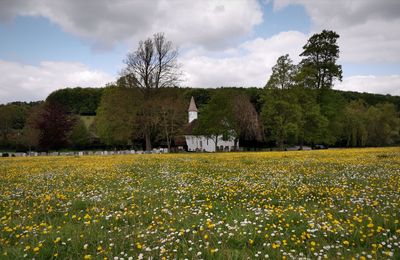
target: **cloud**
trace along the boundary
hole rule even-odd
[[[276,0],[273,2],[275,11],[292,4],[302,5],[311,18],[313,26],[312,31],[318,32],[324,29],[329,29],[334,30],[340,35],[339,44],[341,52],[341,60],[345,62],[400,62],[400,1],[396,0],[377,1],[375,0],[356,0],[350,1],[346,0],[328,1],[288,0]]]
[[[145,38],[157,32],[165,32],[168,38],[180,45],[200,45],[209,49],[219,49],[231,44],[234,40],[247,35],[251,32],[254,26],[262,22],[262,11],[258,0],[234,1],[225,0],[213,1],[197,1],[163,0],[141,1],[121,0],[117,1],[99,0],[76,1],[64,0],[33,0],[29,1],[17,0],[2,0],[0,4],[0,20],[8,20],[18,15],[44,16],[67,32],[87,40],[97,47],[102,48],[109,48],[118,42],[125,41],[136,45],[137,41]]]
[[[239,1],[217,0],[192,1],[168,0],[137,1],[125,0],[112,1],[104,0],[71,1],[67,0],[2,0],[0,4],[0,22],[10,21],[17,16],[41,16],[60,26],[63,30],[86,41],[96,48],[111,48],[117,43],[124,42],[133,49],[137,46],[137,42],[157,32],[164,31],[167,37],[184,50],[180,58],[186,77],[184,84],[193,87],[246,86],[264,86],[278,57],[288,53],[297,64],[303,46],[311,35],[325,29],[332,29],[340,34],[339,44],[341,52],[339,63],[343,63],[355,65],[365,63],[395,64],[400,62],[400,1],[396,0],[379,1],[373,0],[349,0],[326,1],[294,0],[276,0],[272,2],[276,11],[291,5],[303,5],[312,22],[309,34],[293,31],[282,32],[268,38],[257,37],[253,32],[254,27],[262,23],[263,17],[261,1],[253,0]],[[41,99],[54,89],[67,86],[99,86],[114,79],[104,72],[92,70],[80,63],[44,62],[37,66],[31,66],[10,62],[0,61],[0,72],[6,76],[0,79],[0,102],[22,99],[27,100]],[[337,87],[341,89],[382,93],[398,94],[398,76],[362,76],[346,77]],[[16,90],[24,94],[13,94]]]
[[[335,89],[338,89],[348,91],[353,91],[374,93],[383,94],[400,95],[400,75],[379,76],[369,75],[359,75],[357,76],[352,76],[344,78],[343,81],[336,84]]]
[[[183,65],[183,69],[186,73],[186,85],[196,87],[244,86],[245,87],[250,86],[263,87],[266,83],[268,78],[271,73],[271,69],[275,64],[278,57],[288,53],[295,62],[299,61],[298,55],[300,52],[303,44],[308,37],[302,33],[294,31],[290,31],[281,33],[269,38],[258,38],[244,42],[239,47],[230,49],[225,52],[227,57],[211,57],[200,50],[198,52],[194,51],[182,57],[181,61]]]
[[[15,101],[31,101],[42,100],[46,98],[48,94],[57,89],[68,87],[74,87],[78,86],[85,87],[96,87],[103,86],[107,83],[115,81],[114,77],[101,71],[92,70],[80,63],[58,62],[46,61],[41,63],[37,66],[27,65],[14,62],[4,61],[0,60],[0,87],[0,103],[5,103]]]

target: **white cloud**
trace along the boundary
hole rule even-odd
[[[0,21],[7,21],[19,15],[42,16],[57,24],[65,31],[87,41],[96,47],[108,48],[117,43],[126,42],[135,49],[137,41],[161,31],[165,32],[168,39],[184,48],[185,52],[180,58],[187,80],[184,84],[193,87],[246,86],[264,86],[278,57],[288,53],[297,64],[303,46],[311,35],[325,29],[333,29],[340,34],[339,44],[341,52],[340,63],[400,63],[400,1],[396,0],[379,1],[375,0],[340,0],[334,1],[300,0],[273,0],[275,11],[292,4],[303,5],[313,24],[309,35],[294,31],[282,32],[268,38],[257,38],[238,43],[252,35],[252,29],[263,21],[261,1],[253,0],[234,1],[224,0],[183,1],[179,0],[162,0],[142,1],[120,0],[116,1],[100,0],[73,1],[67,0],[2,0],[0,4]],[[52,63],[44,62],[37,66],[31,66],[10,62],[0,61],[0,74],[5,75],[0,81],[0,102],[20,99],[25,100],[43,99],[48,93],[57,88],[68,86],[100,86],[113,78],[104,72],[94,71],[78,63]],[[359,76],[347,77],[336,88],[381,93],[399,94],[399,80],[396,76]]]
[[[334,30],[340,35],[339,44],[341,52],[341,60],[345,62],[400,62],[400,1],[396,0],[387,0],[383,1],[371,0],[338,0],[334,1],[286,0],[274,0],[274,9],[278,10],[292,4],[296,4],[303,5],[312,20],[312,32],[319,32],[324,29],[329,29]]]
[[[381,76],[367,75],[360,75],[356,76],[352,76],[344,78],[343,81],[336,84],[335,89],[350,91],[367,92],[372,93],[385,94],[400,95],[400,75]]]
[[[5,103],[15,101],[29,101],[42,100],[46,98],[48,94],[57,89],[68,87],[74,87],[78,86],[85,87],[98,87],[110,82],[115,81],[114,77],[101,71],[91,70],[81,63],[55,62],[48,61],[42,62],[37,66],[21,64],[19,63],[0,60],[0,89],[0,103]]]
[[[118,42],[125,41],[136,45],[137,41],[158,32],[165,32],[168,38],[180,45],[199,45],[211,49],[217,49],[232,44],[234,40],[247,35],[251,32],[254,26],[262,22],[262,12],[258,0],[235,1],[223,0],[212,1],[208,0],[197,1],[165,0],[139,1],[123,0],[116,1],[100,0],[71,1],[67,0],[33,0],[29,1],[17,0],[2,0],[0,4],[0,20],[6,20],[18,15],[44,16],[67,32],[90,41],[98,47],[107,48]]]
[[[303,44],[306,40],[307,36],[299,32],[293,31],[283,32],[267,39],[259,38],[245,42],[235,49],[229,49],[226,53],[229,57],[211,57],[201,53],[201,51],[197,52],[192,52],[184,56],[181,61],[183,65],[183,69],[187,75],[186,85],[196,87],[245,86],[252,86],[261,87],[265,85],[270,74],[272,66],[274,66],[278,57],[288,53],[295,62],[299,61],[298,55],[300,52]]]

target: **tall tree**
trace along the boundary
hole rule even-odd
[[[231,124],[233,127],[235,135],[235,147],[238,147],[237,142],[238,144],[239,139],[249,141],[262,141],[263,137],[262,136],[262,125],[258,114],[255,108],[247,95],[236,90],[226,97],[231,100],[230,105],[230,113],[233,113],[233,121]]]
[[[399,141],[400,131],[400,121],[399,114],[396,110],[394,104],[385,103],[381,103],[374,106],[369,107],[366,113],[366,128],[368,133],[368,137],[367,144],[373,146],[392,145]]]
[[[50,102],[46,102],[36,122],[35,128],[40,130],[39,139],[39,148],[46,151],[51,150],[55,150],[67,147],[69,143],[69,135],[73,125],[74,124],[73,117],[64,110],[64,108],[56,103]]]
[[[23,145],[27,147],[30,152],[33,148],[37,149],[39,145],[40,133],[40,129],[38,129],[37,124],[41,118],[41,114],[43,110],[44,103],[41,103],[31,108],[29,115],[26,121],[26,123],[23,129],[23,135],[22,137],[23,141]]]
[[[159,94],[156,100],[157,105],[158,109],[159,124],[161,135],[166,142],[168,147],[168,150],[171,151],[171,146],[174,139],[178,134],[182,133],[183,127],[187,119],[187,115],[186,111],[187,107],[187,103],[178,89],[170,88],[169,91],[164,91]]]
[[[298,103],[296,98],[291,90],[269,89],[265,89],[264,104],[261,112],[261,116],[264,123],[264,127],[267,141],[275,141],[277,146],[282,150],[284,150],[286,144],[297,142],[299,136],[301,119],[301,108]]]
[[[296,86],[291,90],[296,93],[297,102],[301,109],[301,118],[299,124],[299,141],[300,149],[302,149],[304,144],[308,144],[312,145],[318,143],[328,143],[326,138],[328,129],[328,124],[329,122],[327,118],[321,114],[320,107],[316,100],[316,91],[312,89],[305,88],[301,86]]]
[[[346,146],[365,146],[367,141],[368,133],[366,123],[366,115],[367,109],[363,100],[356,101],[352,101],[345,107],[344,112],[344,123]]]
[[[16,138],[9,138],[13,133],[18,136],[23,128],[25,124],[26,119],[28,115],[28,106],[24,103],[11,103],[6,105],[0,105],[0,145],[5,146],[10,146],[16,140],[10,140]]]
[[[78,149],[83,149],[87,147],[90,141],[90,134],[84,122],[80,117],[81,116],[74,116],[76,117],[72,120],[74,121],[74,125],[72,127],[69,139],[71,144],[73,148]]]
[[[135,130],[137,126],[136,119],[137,121],[137,113],[140,107],[141,102],[141,93],[138,93],[137,89],[113,86],[109,86],[104,91],[96,116],[96,132],[102,141],[107,145],[116,147],[119,146],[125,146],[131,144],[133,137],[137,134]]]
[[[131,87],[140,89],[144,95],[144,99],[143,106],[149,106],[148,108],[144,107],[142,115],[144,133],[146,145],[146,150],[151,150],[151,140],[153,119],[151,114],[146,114],[154,104],[148,100],[151,100],[153,94],[157,93],[159,88],[177,86],[180,81],[181,74],[179,70],[179,66],[177,62],[178,50],[174,48],[171,41],[167,41],[163,33],[156,33],[153,37],[139,43],[138,49],[134,53],[129,53],[124,61],[126,66],[122,73],[122,77],[119,83]]]
[[[194,130],[196,134],[204,135],[208,138],[212,139],[215,144],[215,150],[218,151],[218,141],[221,136],[223,140],[227,140],[237,135],[234,133],[233,126],[232,122],[234,121],[233,114],[231,111],[230,102],[223,91],[217,91],[212,97],[210,101],[201,112],[199,117],[197,126]]]
[[[272,70],[272,74],[269,79],[266,85],[266,88],[274,88],[287,89],[293,86],[293,82],[296,71],[296,67],[293,63],[288,54],[281,56],[277,59],[277,63],[273,66]]]
[[[339,47],[337,44],[337,40],[339,36],[335,31],[323,30],[320,34],[315,34],[310,38],[305,46],[303,46],[303,52],[299,55],[305,57],[300,64],[300,69],[303,81],[310,85],[308,86],[318,89],[328,89],[332,88],[334,79],[342,80],[342,70],[341,65],[336,64],[336,62],[339,57]]]
[[[262,140],[262,126],[261,126],[258,114],[253,105],[246,94],[236,90],[226,90],[222,89],[217,91],[212,97],[210,101],[201,112],[201,114],[198,125],[196,130],[198,134],[203,134],[213,139],[217,148],[218,137],[222,137],[223,140],[233,139],[235,144],[233,145],[237,148],[239,139],[253,141],[253,140],[260,141]]]

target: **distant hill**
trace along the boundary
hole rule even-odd
[[[46,101],[54,101],[65,106],[71,113],[82,115],[96,115],[96,110],[100,102],[104,88],[85,88],[77,87],[75,88],[69,88],[57,90],[53,92],[47,97]],[[359,100],[360,99],[364,100],[367,105],[374,105],[386,102],[395,104],[399,112],[400,110],[400,96],[384,95],[380,94],[353,92],[355,91],[349,91],[333,90],[338,93],[347,101]],[[201,107],[209,102],[213,92],[217,89],[214,88],[180,88],[188,99],[193,95],[199,107]],[[263,92],[263,88],[252,87],[248,88],[241,87],[240,89],[248,95],[258,111],[259,111],[261,107],[260,98]],[[221,87],[227,90],[232,89],[232,87]]]

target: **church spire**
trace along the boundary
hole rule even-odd
[[[194,99],[193,95],[191,98],[190,104],[188,110],[190,112],[198,112]]]
[[[190,123],[195,120],[197,119],[197,112],[198,112],[194,99],[193,95],[191,98],[190,104],[188,110],[188,119],[189,123]]]

